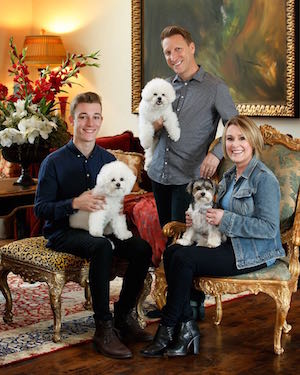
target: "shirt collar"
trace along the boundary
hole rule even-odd
[[[198,65],[199,67],[199,69],[193,76],[189,81],[194,80],[196,80],[200,82],[204,79],[205,70],[204,69],[202,66]],[[176,74],[177,75],[173,78],[172,83],[179,82],[185,82]]]
[[[67,146],[71,152],[78,156],[80,155],[80,156],[84,157],[84,156],[78,148],[77,148],[72,139],[67,143],[66,147]],[[96,143],[89,157],[90,158],[94,156],[96,152],[97,148],[97,147]]]

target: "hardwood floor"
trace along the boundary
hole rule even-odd
[[[144,358],[138,353],[144,344],[137,344],[131,347],[134,353],[134,358],[127,360],[114,360],[97,354],[90,343],[73,347],[1,368],[0,374],[11,375],[32,375],[73,374],[80,375],[109,374],[128,375],[134,374],[151,375],[203,374],[221,375],[234,374],[245,375],[298,374],[300,367],[300,290],[293,297],[292,305],[288,317],[288,322],[293,325],[291,333],[283,336],[283,344],[285,351],[280,357],[273,353],[273,333],[275,314],[275,304],[267,295],[249,296],[223,304],[223,318],[221,326],[216,327],[213,323],[214,307],[208,308],[206,312],[206,318],[204,322],[198,323],[203,335],[200,345],[200,355],[192,355],[182,358],[167,359],[169,358],[156,359]],[[152,324],[147,329],[154,333],[158,324]]]

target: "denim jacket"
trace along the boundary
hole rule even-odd
[[[278,181],[274,174],[259,160],[254,155],[249,164],[234,186],[229,205],[230,211],[224,210],[224,214],[219,226],[220,231],[231,238],[236,260],[236,265],[238,269],[242,269],[259,265],[271,260],[285,256],[280,237],[280,190]],[[218,205],[229,187],[231,182],[235,178],[236,170],[235,166],[225,173],[219,185],[217,200]]]

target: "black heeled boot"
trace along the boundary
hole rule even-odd
[[[191,321],[181,323],[178,332],[174,338],[172,344],[168,347],[166,351],[166,355],[170,357],[179,356],[186,356],[190,351],[194,354],[198,354],[199,350],[200,332],[197,323],[193,320],[189,320]]]
[[[172,341],[173,336],[175,327],[171,327],[162,325],[160,324],[158,328],[154,338],[151,344],[146,347],[142,350],[141,349],[141,354],[146,357],[162,357],[165,351],[168,346]]]

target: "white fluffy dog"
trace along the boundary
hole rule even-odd
[[[99,237],[112,233],[121,240],[124,240],[132,237],[132,233],[127,229],[126,218],[123,213],[123,202],[124,196],[130,193],[136,180],[136,177],[130,168],[124,163],[120,161],[114,161],[104,165],[101,169],[97,177],[96,185],[92,194],[105,196],[105,204],[104,208],[95,212],[89,212],[81,210],[70,216],[69,221],[71,227],[87,230],[92,236]]]
[[[226,241],[226,236],[220,232],[217,226],[209,224],[206,220],[206,210],[213,207],[213,200],[216,189],[215,183],[209,179],[200,178],[199,180],[189,183],[187,187],[187,192],[192,195],[192,201],[187,211],[192,219],[192,226],[187,228],[181,239],[177,239],[176,243],[186,246],[191,245],[195,242],[197,246],[202,246],[214,248],[220,245],[222,241]]]
[[[176,97],[175,91],[171,84],[165,80],[160,78],[154,78],[146,84],[142,92],[142,99],[139,106],[139,136],[141,144],[145,151],[145,170],[147,170],[149,165],[151,162],[154,150],[157,142],[154,138],[154,126],[151,124],[162,117],[163,119],[163,125],[167,131],[169,136],[173,141],[177,141],[180,137],[180,129],[178,119],[172,108],[172,103]]]

